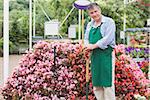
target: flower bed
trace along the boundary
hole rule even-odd
[[[149,60],[150,54],[149,56],[150,49],[147,47],[129,47],[131,46],[125,48],[125,52],[128,56],[129,54],[131,58],[132,56],[133,60],[135,60],[138,64],[139,68],[142,70],[148,80],[148,72],[149,68],[148,70],[149,64]]]
[[[81,100],[81,99],[85,100],[85,86],[86,82],[85,77],[85,64],[86,60],[89,56],[89,53],[85,52],[81,44],[82,43],[76,44],[66,43],[56,42],[58,43],[53,42],[49,43],[47,42],[41,41],[34,45],[34,50],[32,51],[27,52],[21,60],[19,65],[8,79],[6,83],[2,88],[2,94],[6,100],[12,100],[13,98],[17,98],[22,99],[29,98],[35,100],[58,100],[62,99],[67,100],[73,100],[77,99]],[[124,98],[133,98],[134,93],[139,94],[148,97],[148,90],[147,85],[149,81],[147,80],[146,79],[142,72],[132,60],[130,57],[127,57],[120,46],[117,46],[115,50],[116,54],[116,78],[115,82],[116,88],[116,94],[117,96],[121,96]],[[94,100],[94,95],[92,89],[92,85],[91,80],[90,81],[89,90],[89,97],[88,95],[89,100]],[[54,64],[54,61],[54,47],[56,47],[56,60]],[[91,75],[90,73],[90,80],[91,79]]]
[[[129,47],[131,46],[125,48],[126,51],[125,51],[127,55],[130,55],[130,57],[135,58],[145,58],[146,59],[147,58],[148,60],[149,56],[149,52],[150,50],[147,46],[147,48],[143,47]]]
[[[138,94],[142,96],[146,96],[148,99],[150,95],[150,88],[148,87],[150,84],[150,80],[146,79],[146,77],[145,77],[143,72],[142,71],[138,66],[138,65],[135,61],[134,62],[130,56],[125,54],[125,46],[123,45],[118,45],[115,50],[116,58],[116,62],[115,79],[116,95],[122,97],[126,100],[132,100],[134,98],[134,94]]]
[[[17,67],[13,73],[9,78],[6,84],[3,88],[3,92],[2,93],[5,99],[10,100],[12,100],[14,93],[17,94],[17,95],[19,99],[23,99],[27,96],[32,98],[34,100],[43,100],[47,99],[49,100],[54,99],[52,100],[57,100],[61,98],[65,98],[67,100],[74,99],[76,96],[80,99],[85,99],[85,63],[86,57],[83,56],[84,54],[81,44],[60,43],[49,43],[42,41],[40,42],[34,46],[34,50],[29,52],[21,59],[20,66]],[[92,91],[92,85],[90,84],[89,98],[92,99],[94,98]],[[54,46],[56,46],[56,63],[54,66]]]
[[[144,61],[137,62],[138,64],[138,65],[143,72],[146,78],[148,79],[149,78],[148,74],[149,70],[149,65],[150,67],[149,62],[148,60],[144,60]]]

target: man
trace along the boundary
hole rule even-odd
[[[113,49],[115,46],[115,30],[116,30],[115,26],[115,22],[111,18],[103,16],[101,13],[101,10],[98,4],[96,3],[91,3],[88,7],[88,11],[89,15],[92,19],[91,22],[89,22],[86,29],[84,41],[86,49],[91,50],[91,65],[92,81],[94,93],[97,99],[98,100],[115,100],[115,96],[114,81],[114,59],[113,61],[114,56]]]

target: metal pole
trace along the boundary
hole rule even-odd
[[[33,9],[33,13],[34,11],[33,16],[33,35],[35,38],[35,25],[36,21],[35,23],[36,19],[35,21],[36,11],[36,1],[34,0],[34,4],[33,7],[34,5]]]
[[[29,50],[33,49],[32,48],[32,0],[30,0],[29,5]]]
[[[56,65],[56,46],[54,46],[54,68]]]
[[[79,26],[78,31],[78,40],[82,39],[81,38],[81,10],[79,8],[79,17],[78,18],[79,22],[78,26],[79,24],[78,28]]]
[[[50,21],[50,18],[45,11],[41,5],[40,5],[38,0],[36,0],[38,5],[39,5],[41,9],[49,21]]]
[[[125,33],[126,27],[126,8],[127,0],[124,0],[124,15],[123,26],[123,30]],[[124,45],[125,43],[125,39],[123,39]]]
[[[3,73],[4,77],[3,75],[4,79],[4,82],[2,83],[5,83],[8,77],[9,73],[9,0],[4,0],[3,3],[4,8],[3,17],[4,15],[3,19],[4,23],[3,21],[3,29],[4,27],[3,34],[4,38],[3,42],[4,40],[3,49],[4,56],[3,63],[3,69],[4,69]]]
[[[67,19],[74,9],[75,7],[73,5],[73,7],[65,18],[60,25],[61,28],[62,26]]]
[[[84,42],[84,10],[80,10],[82,11],[82,45]]]
[[[125,10],[126,6],[126,0],[124,0],[124,14],[123,27],[124,32],[126,28],[126,10],[125,12],[126,8]]]

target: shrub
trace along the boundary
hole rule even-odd
[[[9,41],[9,53],[11,54],[18,53],[18,49],[16,45],[13,44],[13,42]],[[1,38],[0,41],[0,56],[4,55],[3,54],[3,38]]]
[[[18,67],[16,67],[16,68],[5,84],[6,85],[2,87],[2,94],[6,100],[12,100],[13,98],[17,98],[21,99],[30,98],[34,100],[55,100],[63,98],[66,100],[73,100],[77,99],[81,100],[81,99],[85,100],[85,87],[86,83],[85,74],[85,65],[86,61],[89,57],[89,53],[84,51],[83,47],[81,43],[73,44],[69,43],[53,42],[49,43],[47,42],[41,41],[34,45],[34,47],[33,51],[28,51],[21,60]],[[125,55],[125,52],[124,45],[119,45],[115,47],[116,57],[116,66],[115,73],[116,71],[115,79],[116,95],[121,97],[125,100],[130,100],[134,99],[134,94],[138,94],[142,96],[144,96],[148,98],[150,92],[149,92],[148,88],[149,80],[146,79],[143,73],[139,67],[137,67],[137,65],[129,56]],[[91,80],[90,81],[89,90],[89,94],[88,96],[89,100],[94,100],[94,95],[92,89],[92,85]],[[54,47],[56,47],[56,53],[54,58],[54,56]],[[91,74],[90,75],[90,79],[91,79]]]
[[[9,100],[13,98],[13,95],[17,93],[18,94],[18,98],[21,99],[25,98],[26,96],[27,95],[31,97],[35,100],[39,99],[46,100],[43,98],[52,99],[58,99],[63,98],[68,99],[77,97],[80,99],[84,99],[85,97],[85,83],[86,85],[85,78],[85,59],[86,61],[84,54],[81,44],[60,43],[54,43],[40,42],[34,46],[34,50],[33,51],[29,51],[21,60],[19,67],[15,69],[13,73],[9,78],[6,84],[3,88],[3,92],[2,93],[5,99]],[[90,84],[89,98],[94,98],[92,91],[92,84]],[[54,66],[54,46],[56,46],[56,63]]]
[[[143,73],[141,69],[138,67],[137,63],[133,61],[131,57],[129,55],[125,55],[125,46],[123,45],[118,45],[115,49],[116,58],[116,62],[115,79],[116,95],[121,97],[125,99],[126,100],[130,100],[134,99],[134,94],[138,94],[142,96],[146,96],[148,98],[150,95],[150,91],[148,86],[150,85],[150,80],[146,79],[146,78]]]

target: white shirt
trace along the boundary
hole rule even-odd
[[[106,17],[102,15],[102,17],[101,24],[102,22],[100,29],[102,37],[101,39],[96,42],[96,44],[97,44],[99,48],[104,49],[108,48],[108,44],[109,45],[113,48],[115,47],[115,34],[116,28],[115,23],[112,18]],[[91,29],[91,27],[95,27],[94,24],[94,20],[90,21],[92,22],[89,22],[86,28],[84,40],[84,44],[87,45],[89,42],[89,33]]]

